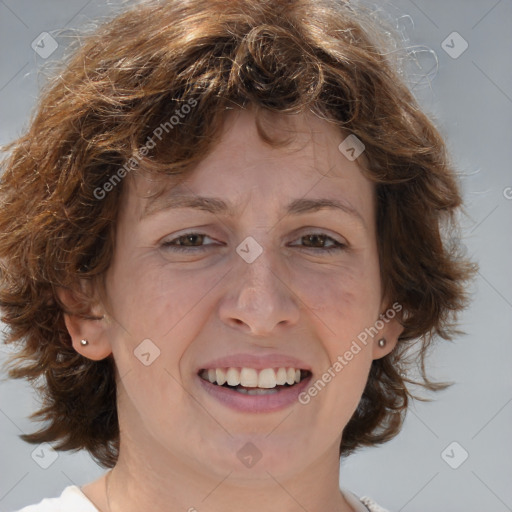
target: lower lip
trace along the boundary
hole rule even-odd
[[[309,375],[299,383],[289,387],[283,387],[276,393],[265,395],[249,395],[240,393],[231,389],[213,384],[198,376],[200,383],[204,390],[220,402],[232,409],[242,412],[252,412],[257,413],[278,411],[298,402],[298,396],[308,385],[313,375]]]

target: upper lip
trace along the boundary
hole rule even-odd
[[[261,370],[267,368],[276,368],[285,367],[311,371],[311,366],[297,358],[292,356],[281,354],[258,355],[250,354],[244,354],[240,353],[215,359],[207,362],[197,368],[197,373],[204,369],[227,368],[231,367],[238,368],[252,368],[257,370]]]

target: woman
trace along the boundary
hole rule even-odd
[[[22,509],[26,512],[62,510],[124,512],[143,510],[285,510],[380,511],[378,504],[339,488],[339,459],[360,447],[383,443],[398,434],[409,402],[406,351],[418,345],[420,366],[433,338],[451,339],[455,314],[465,306],[464,283],[473,269],[441,236],[462,202],[441,138],[400,79],[387,44],[365,13],[342,1],[190,0],[143,3],[111,21],[87,38],[41,97],[39,109],[26,134],[11,144],[2,165],[0,228],[1,291],[0,302],[9,342],[22,344],[11,364],[10,377],[38,379],[45,406],[33,416],[48,422],[39,432],[21,437],[30,443],[55,442],[60,450],[85,449],[110,472],[83,487],[70,486],[58,497]],[[432,391],[444,387],[428,380],[423,368],[421,384]]]

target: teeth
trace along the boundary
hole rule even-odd
[[[227,372],[227,384],[231,386],[236,386],[240,385],[240,372],[235,368],[229,368]]]
[[[218,385],[223,385],[226,381],[226,375],[223,369],[217,369],[215,370],[216,374],[216,381]]]
[[[240,385],[247,387],[258,387],[258,373],[255,369],[249,368],[242,368],[240,372]]]
[[[277,385],[282,385],[286,384],[287,378],[287,370],[284,368],[279,368],[277,373],[277,377],[276,379]]]
[[[263,388],[275,388],[277,384],[276,381],[276,376],[275,371],[271,368],[267,368],[269,369],[264,369],[260,371],[258,379],[258,387]]]
[[[230,386],[236,387],[241,385],[247,388],[257,388],[253,390],[238,390],[241,392],[249,391],[249,394],[262,394],[257,390],[267,390],[287,384],[292,385],[301,381],[301,369],[280,367],[276,369],[272,368],[263,369],[259,371],[253,368],[237,368],[231,367],[226,369],[221,368],[209,369],[202,372],[201,376],[211,383],[215,383],[220,386],[226,383]]]
[[[252,395],[264,395],[278,393],[278,390],[274,388],[275,389],[262,389],[258,388],[250,389],[240,388],[236,388],[235,391],[236,391],[243,394]]]

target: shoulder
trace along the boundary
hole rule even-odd
[[[366,496],[360,498],[353,493],[346,490],[342,490],[344,496],[346,500],[353,508],[355,512],[389,512],[388,510],[382,507],[370,498]]]
[[[53,498],[46,498],[36,504],[27,506],[16,512],[68,512],[71,510],[74,512],[100,512],[93,504],[82,492],[78,486],[73,485],[65,488],[59,497]]]

